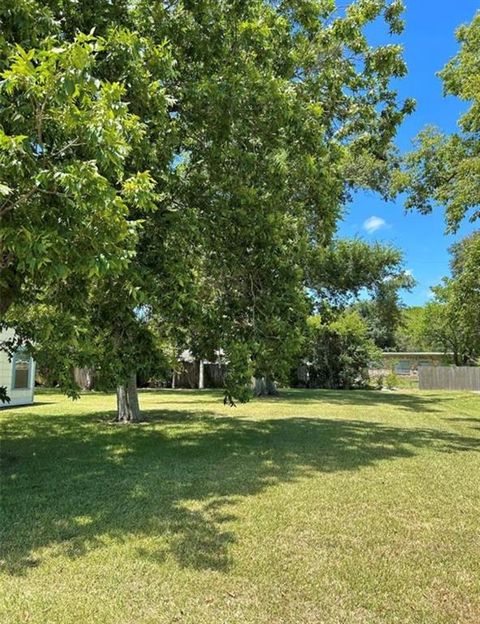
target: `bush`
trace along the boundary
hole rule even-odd
[[[399,380],[396,374],[392,371],[385,377],[385,384],[388,389],[393,389],[398,386]]]
[[[331,322],[323,322],[319,316],[311,317],[308,324],[308,334],[306,358],[309,363],[309,386],[342,389],[364,387],[368,385],[369,379],[368,370],[370,362],[378,358],[379,352],[372,340],[368,338],[367,327],[365,323],[356,311],[348,311],[340,314]]]
[[[384,382],[384,378],[383,374],[376,374],[371,377],[371,385],[372,385],[374,389],[380,390],[383,388]]]

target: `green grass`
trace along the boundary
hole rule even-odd
[[[283,391],[280,398],[254,401],[233,409],[222,406],[219,393],[178,391],[144,392],[140,398],[150,422],[132,427],[112,424],[114,397],[95,393],[75,402],[50,393],[38,394],[37,405],[0,412],[2,477],[0,621],[4,624],[151,624],[174,623],[309,624],[480,623],[480,395],[464,393],[429,393],[410,390],[394,392]]]

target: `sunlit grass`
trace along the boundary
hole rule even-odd
[[[65,624],[252,623],[271,624],[356,623],[480,623],[480,396],[472,393],[432,393],[405,390],[393,392],[284,391],[280,397],[227,408],[217,393],[180,391],[144,392],[140,399],[149,422],[134,426],[113,425],[114,396],[91,394],[74,403],[56,394],[38,394],[36,406],[1,411],[2,531],[0,622],[5,623]]]

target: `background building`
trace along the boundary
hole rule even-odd
[[[27,353],[22,350],[17,350],[10,361],[8,354],[1,348],[2,342],[13,339],[14,335],[13,330],[5,330],[0,332],[0,386],[6,387],[8,396],[10,397],[10,403],[0,403],[0,408],[17,405],[24,405],[33,403],[34,399],[35,373],[35,362]]]

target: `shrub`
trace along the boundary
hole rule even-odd
[[[366,324],[356,311],[350,311],[339,314],[332,322],[323,322],[319,316],[311,317],[308,324],[308,334],[306,358],[309,363],[309,386],[314,387],[321,387],[338,389],[364,387],[368,384],[369,379],[368,370],[370,362],[376,360],[379,354],[377,347],[369,337]]]
[[[386,387],[390,389],[394,389],[398,384],[399,380],[396,374],[393,371],[386,375],[385,379],[385,383]]]
[[[374,389],[380,390],[383,388],[384,382],[384,375],[382,374],[376,374],[372,376],[371,377],[371,385],[372,385]]]

